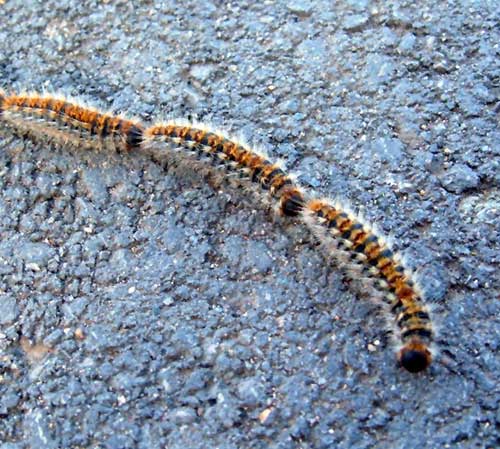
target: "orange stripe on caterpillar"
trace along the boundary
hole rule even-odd
[[[418,372],[427,368],[432,360],[433,329],[429,313],[425,305],[420,291],[412,273],[404,267],[398,254],[394,253],[387,242],[374,231],[372,227],[340,203],[332,203],[326,200],[313,199],[305,204],[302,213],[305,222],[324,244],[330,247],[332,256],[342,267],[351,271],[353,279],[376,289],[374,297],[382,298],[382,305],[393,315],[394,334],[399,337],[400,348],[398,354],[399,363],[410,372]]]
[[[181,157],[191,156],[197,159],[207,157],[229,170],[237,172],[240,176],[245,177],[251,181],[258,184],[265,190],[269,190],[271,196],[278,200],[281,213],[287,216],[297,216],[304,205],[304,196],[300,188],[294,184],[291,177],[277,164],[272,162],[264,155],[250,148],[246,145],[221,133],[217,132],[202,125],[196,125],[182,121],[174,121],[162,124],[157,124],[145,130],[144,135],[145,146],[153,147],[166,142],[171,142],[177,146],[183,147]],[[172,151],[180,151],[177,147]]]
[[[41,140],[56,141],[63,144],[69,143],[74,145],[89,148],[110,147],[119,151],[139,148],[142,140],[143,126],[137,122],[102,112],[94,108],[88,107],[60,96],[46,95],[40,95],[36,93],[3,96],[1,121],[14,128],[20,133],[29,135]]]

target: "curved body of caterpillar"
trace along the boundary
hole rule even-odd
[[[189,160],[206,166],[206,158],[213,165],[225,168],[227,178],[238,176],[268,192],[276,200],[283,215],[300,218],[329,248],[332,257],[351,272],[352,277],[370,288],[370,294],[378,298],[393,317],[395,334],[398,338],[400,346],[398,357],[400,364],[410,372],[419,372],[428,367],[432,361],[432,351],[433,331],[430,317],[412,273],[405,269],[399,257],[373,228],[345,206],[318,199],[307,199],[306,195],[280,166],[238,140],[232,139],[203,125],[197,125],[184,121],[174,121],[157,124],[147,128],[138,122],[104,113],[58,96],[31,94],[8,95],[0,89],[0,123],[39,140],[92,148],[109,147],[118,151],[154,148],[173,156],[183,163]]]
[[[142,140],[143,126],[137,122],[105,113],[59,96],[31,94],[12,95],[0,94],[0,106],[2,122],[11,127],[21,134],[26,134],[43,141],[55,141],[61,144],[70,144],[87,148],[98,148],[107,147],[120,151],[130,150],[139,147]]]
[[[421,294],[411,272],[405,269],[399,257],[382,238],[376,235],[372,228],[343,205],[331,203],[325,200],[312,199],[305,204],[302,213],[304,221],[312,230],[331,250],[331,255],[344,267],[355,273],[353,277],[359,281],[374,287],[375,296],[379,296],[385,309],[391,313],[395,322],[394,335],[399,337],[400,347],[398,354],[398,359],[401,365],[410,372],[419,372],[428,367],[432,360],[431,346],[433,338],[433,332],[429,313],[423,302]]]
[[[164,148],[165,144],[172,143],[173,147],[168,150],[178,154],[182,160],[189,157],[197,159],[209,158],[213,164],[223,166],[226,170],[238,173],[240,177],[245,178],[259,185],[263,190],[269,190],[272,197],[278,200],[280,210],[283,215],[290,216],[297,216],[304,205],[304,196],[302,192],[278,164],[272,162],[265,156],[249,148],[242,143],[200,125],[198,126],[182,121],[173,121],[162,124],[157,124],[145,130],[144,135],[144,146]]]

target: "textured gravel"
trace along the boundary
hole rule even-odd
[[[400,1],[152,2],[0,1],[0,76],[4,89],[59,90],[147,121],[173,116],[195,118],[235,131],[285,161],[303,183],[322,195],[346,197],[395,241],[421,276],[423,287],[433,302],[444,360],[422,375],[411,375],[398,367],[378,309],[353,292],[337,268],[328,265],[311,237],[301,227],[278,218],[244,194],[222,187],[218,179],[174,170],[144,154],[121,155],[52,147],[0,133],[0,449],[51,448],[442,448],[492,448],[500,444],[500,358],[500,275],[500,12],[497,1]]]

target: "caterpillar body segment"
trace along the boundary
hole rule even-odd
[[[174,121],[166,123],[156,124],[144,131],[144,146],[165,148],[165,144],[172,143],[178,148],[169,148],[169,151],[180,153],[180,158],[187,156],[197,159],[206,158],[212,160],[214,165],[223,167],[226,171],[260,186],[262,190],[269,191],[270,195],[279,202],[279,208],[282,214],[288,216],[297,216],[304,203],[304,195],[301,190],[277,163],[273,163],[264,155],[251,149],[242,143],[201,125],[196,125],[181,121]]]
[[[29,135],[36,140],[45,141],[54,141],[62,145],[69,144],[79,147],[90,148],[110,148],[117,151],[126,151],[139,148],[142,141],[143,127],[139,122],[102,112],[94,108],[85,106],[77,101],[70,100],[62,96],[42,95],[34,93],[15,95],[3,96],[1,118],[3,123],[10,127],[14,128],[17,133]]]
[[[374,290],[368,293],[375,299],[381,300],[383,308],[391,313],[394,333],[399,343],[398,359],[401,365],[410,372],[419,372],[428,367],[432,360],[432,351],[433,331],[429,313],[425,305],[419,288],[412,273],[404,267],[398,254],[394,253],[389,244],[374,232],[372,227],[361,218],[350,211],[346,206],[326,200],[313,199],[307,202],[302,210],[302,214],[304,221],[318,238],[330,248],[329,254],[345,269],[351,272],[364,287],[368,286]]]

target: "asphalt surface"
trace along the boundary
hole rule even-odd
[[[87,151],[37,144],[0,130],[0,449],[51,448],[491,448],[500,444],[499,326],[500,192],[500,12],[497,1],[406,2],[324,1],[231,2],[28,2],[0,1],[0,82],[4,89],[57,91],[80,97],[106,109],[151,121],[171,117],[188,117],[236,132],[275,157],[283,158],[302,184],[323,196],[346,198],[394,240],[418,275],[433,306],[441,358],[425,373],[416,376],[398,368],[383,318],[377,308],[354,290],[302,226],[281,219],[252,199],[252,194],[225,187],[217,177],[175,170],[149,155]]]

